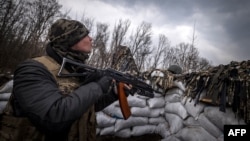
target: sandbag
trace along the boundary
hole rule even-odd
[[[119,119],[116,120],[115,127],[115,132],[119,132],[117,131],[128,128],[135,126],[143,125],[147,125],[148,123],[148,118],[146,117],[136,117],[130,116],[127,120]]]
[[[99,111],[101,112],[96,112],[96,116],[97,126],[99,128],[108,127],[114,125],[116,121],[116,118],[113,118],[104,113],[105,112]]]
[[[180,130],[175,136],[181,140],[186,141],[217,141],[217,139],[210,134],[204,129],[202,127],[196,126],[191,127],[193,126],[189,127],[186,127]]]
[[[165,112],[170,113],[171,113],[175,114],[179,116],[183,119],[185,119],[188,115],[187,111],[186,110],[183,105],[179,102],[174,102],[176,103],[166,103],[165,110]]]
[[[171,134],[175,134],[176,133],[182,128],[183,128],[183,122],[182,118],[175,114],[167,113],[166,112],[165,117],[168,122],[170,126],[170,127],[169,129]]]
[[[8,82],[3,85],[5,86],[1,86],[0,89],[0,94],[3,93],[11,93],[11,92],[13,88],[13,80],[12,80],[8,81]]]

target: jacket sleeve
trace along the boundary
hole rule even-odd
[[[102,110],[117,100],[118,100],[118,98],[117,94],[113,93],[115,92],[111,92],[107,94],[104,94],[101,96],[100,97],[95,104],[95,111],[97,112]]]
[[[14,84],[13,88],[14,100],[14,109],[16,114],[21,113],[21,116],[25,115],[39,128],[45,131],[52,132],[61,132],[69,128],[72,123],[76,120],[90,107],[95,104],[99,97],[103,95],[102,91],[100,87],[97,83],[93,82],[87,84],[80,87],[67,96],[61,94],[60,90],[58,88],[57,83],[50,72],[40,63],[33,60],[29,60],[24,62],[18,66],[14,74]]]

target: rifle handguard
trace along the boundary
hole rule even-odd
[[[118,94],[119,102],[122,113],[125,120],[127,119],[131,116],[131,112],[130,108],[128,104],[127,98],[124,88],[124,83],[120,82],[118,84]]]

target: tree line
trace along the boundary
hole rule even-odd
[[[112,28],[108,23],[102,23],[94,20],[94,19],[83,14],[78,20],[85,24],[90,31],[90,35],[93,39],[93,50],[88,61],[89,64],[98,68],[106,68],[111,66],[112,53],[117,49],[117,46],[121,45],[129,47],[131,51],[139,70],[143,71],[154,68],[163,69],[167,69],[170,65],[175,64],[179,65],[183,68],[184,72],[191,71],[197,71],[206,69],[211,66],[211,63],[205,58],[199,56],[199,52],[195,44],[195,34],[193,34],[192,40],[188,43],[183,42],[173,46],[165,34],[159,34],[157,43],[153,43],[152,38],[153,33],[151,24],[143,21],[135,29],[131,28],[131,19],[119,19]],[[3,73],[7,71],[13,72],[17,64],[26,59],[44,54],[46,45],[48,41],[46,36],[49,28],[52,23],[59,18],[72,18],[67,15],[71,11],[62,12],[62,5],[56,0],[35,0],[31,1],[27,0],[5,0],[0,2],[0,73]]]

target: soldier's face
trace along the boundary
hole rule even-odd
[[[92,49],[92,38],[88,35],[85,37],[72,47],[73,50],[75,50],[85,53],[90,53]]]

